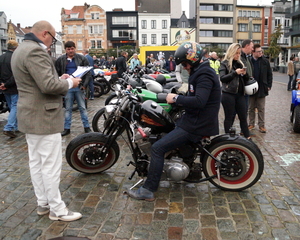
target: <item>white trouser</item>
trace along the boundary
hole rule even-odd
[[[66,206],[64,202],[62,201],[61,196],[59,189],[61,169],[62,163],[62,152],[61,133],[55,133],[57,134],[46,135],[26,134],[26,138],[28,146],[29,160],[30,173],[32,182],[37,200],[39,206],[49,205],[52,212],[57,213],[61,212]]]

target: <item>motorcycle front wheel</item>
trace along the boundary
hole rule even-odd
[[[103,90],[103,94],[106,94],[110,92],[111,88],[109,81],[108,81],[104,78],[97,78],[94,80],[98,83],[100,83],[103,88],[104,92]]]
[[[97,98],[103,95],[104,94],[104,90],[102,84],[94,81],[94,97],[98,97]]]
[[[114,141],[111,146],[108,150],[108,154],[106,155],[105,159],[101,159],[101,154],[108,139],[108,137],[99,133],[93,132],[80,135],[73,139],[68,145],[66,149],[66,159],[69,165],[74,169],[80,172],[92,174],[96,173],[100,173],[112,167],[116,162],[118,160],[120,151],[117,142]]]
[[[210,156],[206,153],[203,159],[203,171],[206,177],[219,176],[219,177],[210,178],[209,181],[215,186],[223,190],[232,191],[242,191],[254,185],[260,178],[263,172],[264,166],[263,157],[261,152],[257,146],[246,138],[238,137],[233,140],[224,140],[212,145],[208,150],[215,158],[225,163],[220,166],[219,171],[217,168],[217,162]]]

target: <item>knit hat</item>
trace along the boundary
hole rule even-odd
[[[16,49],[18,46],[18,42],[17,42],[14,40],[9,40],[7,44],[7,48],[10,49]]]

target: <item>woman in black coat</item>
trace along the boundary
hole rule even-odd
[[[232,127],[235,115],[236,114],[238,115],[240,122],[240,127],[243,134],[246,138],[250,138],[247,120],[247,107],[244,90],[245,83],[249,78],[243,63],[240,59],[241,51],[241,45],[237,43],[231,44],[226,53],[224,59],[221,63],[219,71],[220,76],[220,80],[222,83],[222,104],[224,111],[225,116],[224,123],[224,127],[225,133],[228,133],[230,128]]]

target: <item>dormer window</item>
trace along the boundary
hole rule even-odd
[[[79,14],[80,13],[71,13],[70,16],[70,18],[78,18]]]

